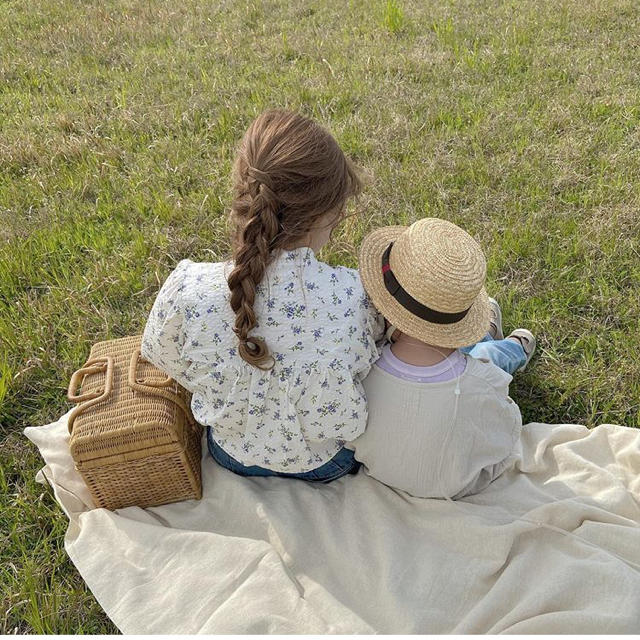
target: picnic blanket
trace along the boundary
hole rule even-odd
[[[203,498],[152,508],[96,509],[69,455],[67,414],[50,425],[26,428],[24,434],[38,447],[46,463],[35,478],[49,484],[70,521],[65,540],[66,551],[102,607],[121,631],[128,634],[263,633],[430,633],[640,633],[640,430],[608,424],[590,430],[580,425],[527,424],[523,430],[521,455],[513,467],[478,495],[463,499],[462,511],[446,501],[415,498],[385,486],[361,472],[324,486],[286,478],[241,478],[218,466],[209,456],[203,439]],[[537,520],[568,531],[601,548],[536,525]],[[535,523],[517,521],[519,514]]]

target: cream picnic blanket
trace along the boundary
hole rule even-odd
[[[481,494],[464,500],[465,513],[445,501],[413,498],[379,483],[362,472],[327,485],[314,485],[295,480],[272,478],[244,479],[214,464],[203,441],[203,499],[144,509],[133,507],[113,512],[92,508],[91,497],[70,461],[66,416],[47,426],[26,428],[24,434],[37,445],[46,463],[36,479],[49,482],[70,523],[65,539],[65,549],[103,608],[120,630],[128,634],[221,633],[619,633],[640,632],[640,430],[604,424],[590,431],[579,425],[527,424],[523,431],[521,460]],[[614,556],[562,534],[514,519],[521,515],[558,526],[613,552]]]

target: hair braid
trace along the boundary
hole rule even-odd
[[[256,285],[261,282],[266,268],[271,261],[271,245],[278,233],[279,224],[276,212],[278,203],[274,193],[264,182],[259,183],[254,179],[248,186],[248,191],[253,193],[247,215],[247,221],[241,232],[241,237],[234,254],[235,267],[229,276],[228,283],[231,293],[230,304],[236,315],[234,331],[239,340],[239,355],[246,361],[262,369],[272,368],[271,357],[264,339],[257,337],[248,337],[249,332],[256,326],[257,321],[253,306],[255,301]]]
[[[231,211],[235,232],[232,244],[234,267],[229,276],[230,304],[236,316],[233,330],[239,341],[238,354],[247,362],[261,369],[271,369],[274,361],[263,338],[248,335],[258,324],[254,308],[257,286],[262,280],[268,266],[280,250],[300,244],[321,220],[326,224],[329,213],[333,225],[342,217],[346,200],[360,192],[361,183],[354,166],[349,162],[332,136],[312,120],[291,112],[270,109],[251,123],[240,145],[234,166],[234,198]]]

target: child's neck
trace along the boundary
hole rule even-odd
[[[403,362],[410,365],[417,366],[430,366],[438,363],[442,361],[448,356],[455,351],[455,349],[436,346],[423,342],[405,335],[402,333],[392,345],[391,348],[393,355]]]

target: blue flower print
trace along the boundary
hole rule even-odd
[[[284,436],[287,441],[292,441],[294,437],[294,432],[289,429],[284,423],[282,423],[279,428],[279,432]]]
[[[209,377],[219,385],[223,385],[225,381],[225,378],[222,372],[217,370],[214,370],[209,373]]]
[[[303,304],[289,303],[280,307],[280,311],[285,314],[288,319],[299,318],[303,317],[303,313],[307,307]]]
[[[370,336],[369,335],[366,331],[362,331],[359,337],[358,338],[358,342],[365,346],[369,343]]]
[[[321,414],[322,416],[326,416],[331,414],[335,414],[340,403],[336,400],[328,402],[317,408],[317,412]]]
[[[293,371],[293,367],[291,366],[286,366],[288,367],[283,367],[280,372],[280,381],[283,382],[290,378],[292,375]]]
[[[185,318],[186,320],[190,320],[194,317],[199,317],[199,312],[192,307],[185,307],[184,312]]]

